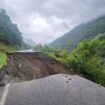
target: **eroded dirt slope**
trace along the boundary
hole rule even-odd
[[[36,78],[40,78],[51,75],[56,74],[63,73],[70,74],[70,70],[69,70],[62,65],[61,63],[54,59],[49,58],[41,53],[42,52],[15,52],[11,53],[8,53],[7,65],[3,68],[6,74],[11,75],[9,76],[24,78],[26,80],[31,80]]]

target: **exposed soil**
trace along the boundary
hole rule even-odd
[[[22,78],[25,80],[30,80],[40,78],[51,75],[56,74],[62,73],[69,74],[70,74],[70,70],[69,70],[62,64],[58,61],[54,59],[48,57],[44,55],[40,52],[15,52],[11,53],[8,53],[7,55],[8,59],[7,60],[7,65],[2,69],[5,71],[5,75],[10,75],[8,76]]]

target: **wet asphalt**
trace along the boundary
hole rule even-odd
[[[12,84],[10,85],[8,93],[6,97],[5,104],[6,105],[105,105],[105,88],[92,82],[88,80],[83,78],[76,75],[72,75],[58,74],[60,75],[55,75],[40,79],[34,80],[27,82],[18,83]]]

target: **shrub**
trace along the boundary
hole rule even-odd
[[[105,52],[104,54],[105,50],[105,40],[103,40],[103,41],[94,39],[90,41],[86,40],[85,40],[78,45],[77,47],[68,58],[67,60],[68,60],[70,66],[78,73],[79,73],[83,74],[87,76],[92,80],[105,86]]]

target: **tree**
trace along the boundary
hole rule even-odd
[[[42,44],[39,44],[35,46],[34,50],[36,51],[40,51],[40,53],[43,49],[43,48]]]
[[[103,41],[94,39],[90,41],[86,40],[85,40],[78,45],[78,46],[67,59],[71,67],[77,72],[83,74],[88,77],[92,80],[105,86],[105,40],[103,40]]]
[[[96,39],[101,40],[105,40],[105,33],[101,34],[100,34],[96,36]]]
[[[17,27],[17,25],[12,23],[11,19],[10,18],[7,14],[5,10],[4,9],[0,9],[0,43],[4,43],[5,44],[15,46],[21,46],[22,41],[23,43],[23,37],[22,39],[21,33]]]

